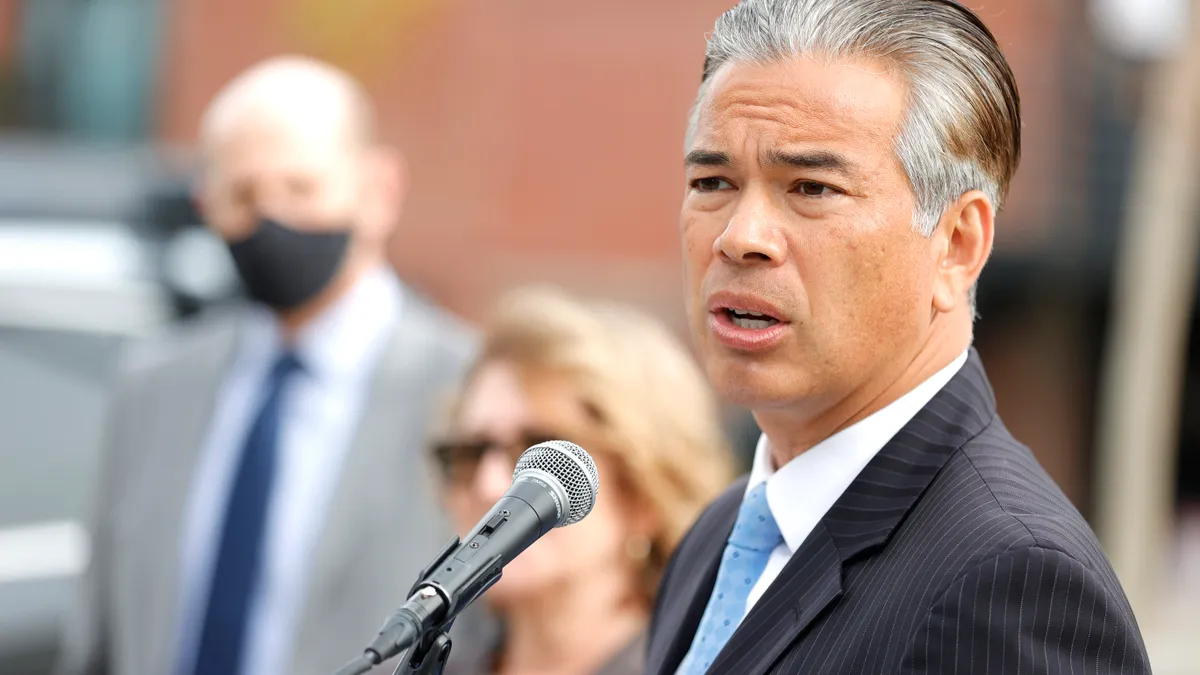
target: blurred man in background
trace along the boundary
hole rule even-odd
[[[421,459],[425,420],[431,419],[439,389],[458,380],[475,340],[466,328],[404,287],[385,266],[385,244],[399,217],[405,183],[401,159],[374,140],[369,102],[354,80],[324,64],[290,56],[262,63],[233,80],[212,102],[202,121],[203,174],[196,194],[210,228],[226,241],[252,303],[197,322],[134,355],[115,395],[93,534],[93,555],[78,611],[65,635],[62,672],[152,675],[327,674],[359,652],[451,531],[439,518]]]

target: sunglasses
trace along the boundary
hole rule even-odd
[[[520,456],[530,447],[553,440],[564,439],[563,435],[541,430],[530,429],[521,432],[515,438],[506,440],[482,437],[447,439],[434,443],[431,449],[431,453],[443,476],[450,483],[465,485],[473,481],[480,462],[487,455],[494,452],[500,452],[515,465]]]

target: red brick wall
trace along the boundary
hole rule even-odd
[[[1062,216],[1063,200],[1076,198],[1066,186],[1071,184],[1080,167],[1071,163],[1076,159],[1063,154],[1063,134],[1079,132],[1087,126],[1085,120],[1077,119],[1072,129],[1065,129],[1068,90],[1062,76],[1061,62],[1070,49],[1066,46],[1068,30],[1073,31],[1070,39],[1083,40],[1087,30],[1081,28],[1082,18],[1070,2],[1047,2],[1043,0],[968,0],[964,3],[975,9],[997,38],[1016,77],[1021,97],[1023,125],[1022,133],[1023,153],[1021,165],[1013,181],[1008,202],[998,223],[996,242],[997,248],[1013,251],[1031,248],[1053,233]]]
[[[698,83],[705,31],[732,0],[618,0],[588,3],[553,0],[176,0],[169,33],[162,90],[162,137],[190,141],[202,106],[224,81],[257,59],[285,50],[313,53],[346,67],[364,80],[378,100],[385,135],[403,148],[411,163],[413,190],[395,248],[395,260],[405,276],[470,315],[499,287],[518,279],[551,279],[637,300],[676,322],[681,314],[676,224],[681,185],[679,177],[683,121]],[[1057,153],[1062,87],[1056,76],[1062,13],[1043,0],[1013,0],[1001,4],[975,1],[1007,51],[1023,90],[1027,152],[998,235],[999,246],[1013,248],[1035,239],[1037,224],[1053,223],[1053,180],[1065,170]]]
[[[0,0],[0,68],[8,64],[16,48],[17,30],[17,0]]]
[[[705,33],[731,0],[611,0],[604,2],[542,0],[175,0],[162,93],[162,136],[177,140],[191,140],[201,108],[222,83],[255,60],[283,50],[297,50],[325,57],[359,75],[377,98],[385,135],[403,148],[411,163],[413,191],[394,250],[401,273],[462,313],[473,316],[498,288],[518,280],[550,280],[637,302],[682,329],[677,221],[684,121],[698,83]],[[1081,167],[1062,155],[1063,135],[1084,129],[1083,119],[1066,126],[1060,63],[1065,30],[1080,34],[1077,6],[1041,0],[971,0],[1002,43],[1022,90],[1025,154],[997,232],[997,248],[1013,251],[1042,242],[1080,192],[1070,188]],[[1084,401],[1076,373],[1062,366],[1048,369],[1042,355],[1055,355],[1054,344],[1070,347],[1071,334],[1028,317],[1015,319],[980,338],[992,366],[1001,411],[1073,497],[1081,500],[1086,482],[1079,466],[1087,424],[1074,402]],[[1029,396],[1030,386],[1051,396]]]

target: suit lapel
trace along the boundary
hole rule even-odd
[[[332,658],[341,659],[369,639],[378,622],[403,601],[418,569],[451,532],[436,510],[439,497],[422,455],[425,439],[421,435],[432,412],[437,387],[451,384],[457,373],[435,372],[422,359],[431,349],[420,326],[426,310],[413,296],[406,296],[403,316],[382,353],[363,404],[364,408],[315,547],[293,654],[293,672],[332,672],[340,662],[323,663],[331,658],[330,645],[336,646]],[[378,605],[378,610],[364,617],[364,609]],[[350,611],[344,622],[330,619]]]
[[[186,350],[186,357],[176,360],[172,368],[160,372],[161,381],[149,389],[153,396],[144,402],[137,423],[152,431],[143,465],[130,470],[148,472],[154,479],[133,483],[147,486],[147,491],[129,504],[139,513],[132,521],[144,534],[130,532],[126,541],[141,543],[145,548],[130,557],[139,570],[136,580],[145,623],[138,632],[146,644],[155,645],[151,671],[169,672],[176,649],[180,592],[180,534],[184,529],[185,512],[198,460],[213,412],[217,392],[226,373],[236,346],[236,322],[222,322],[200,335]]]
[[[780,575],[756,604],[713,663],[710,672],[764,673],[792,639],[806,628],[821,611],[842,594],[842,561],[833,538],[825,526],[821,523],[795,553]]]
[[[338,605],[356,591],[356,585],[375,584],[376,580],[354,580],[354,570],[363,568],[364,556],[378,548],[371,538],[392,536],[390,532],[373,532],[369,511],[387,506],[388,493],[405,489],[397,483],[401,458],[396,457],[403,444],[403,424],[399,421],[405,401],[398,378],[386,376],[405,365],[397,362],[407,352],[402,331],[396,331],[385,349],[363,402],[364,407],[313,552],[315,557],[307,574],[308,584],[293,654],[293,669],[308,671],[315,659],[330,658],[323,646],[331,634],[348,628],[331,622],[330,608]],[[367,640],[370,636],[359,631],[352,636],[355,642]],[[366,592],[385,594],[385,589],[374,586]],[[381,614],[370,621],[380,621],[385,617]]]
[[[972,347],[965,365],[937,395],[878,453],[843,494],[793,556],[720,653],[710,672],[766,673],[787,647],[800,639],[816,618],[842,595],[843,567],[865,556],[873,555],[886,543],[936,475],[959,447],[982,430],[995,415],[995,401],[978,355]],[[724,543],[719,547],[705,553],[718,560]]]
[[[697,525],[703,532],[685,542],[677,554],[680,561],[698,560],[697,569],[681,569],[674,575],[679,579],[677,587],[673,586],[669,595],[665,595],[656,613],[662,617],[662,624],[672,631],[664,640],[653,640],[647,659],[646,673],[659,673],[674,672],[688,651],[714,586],[723,549],[735,522],[746,483],[746,479],[741,479],[728,489],[719,502],[712,505],[712,519],[702,519]],[[655,648],[658,644],[666,645],[663,649]]]

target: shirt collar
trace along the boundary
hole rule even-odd
[[[307,373],[319,379],[337,381],[359,376],[366,372],[378,349],[382,345],[399,313],[403,295],[400,283],[390,271],[379,266],[363,275],[348,292],[317,316],[298,333],[293,347]],[[242,363],[262,363],[274,358],[283,348],[282,328],[272,311],[258,304],[248,307],[239,353]]]
[[[763,482],[767,482],[767,500],[788,548],[794,553],[833,505],[870,461],[952,378],[966,361],[968,353],[965,349],[956,359],[916,387],[880,410],[827,438],[798,456],[776,471],[772,464],[769,442],[764,433],[757,444],[747,488],[747,492]]]

